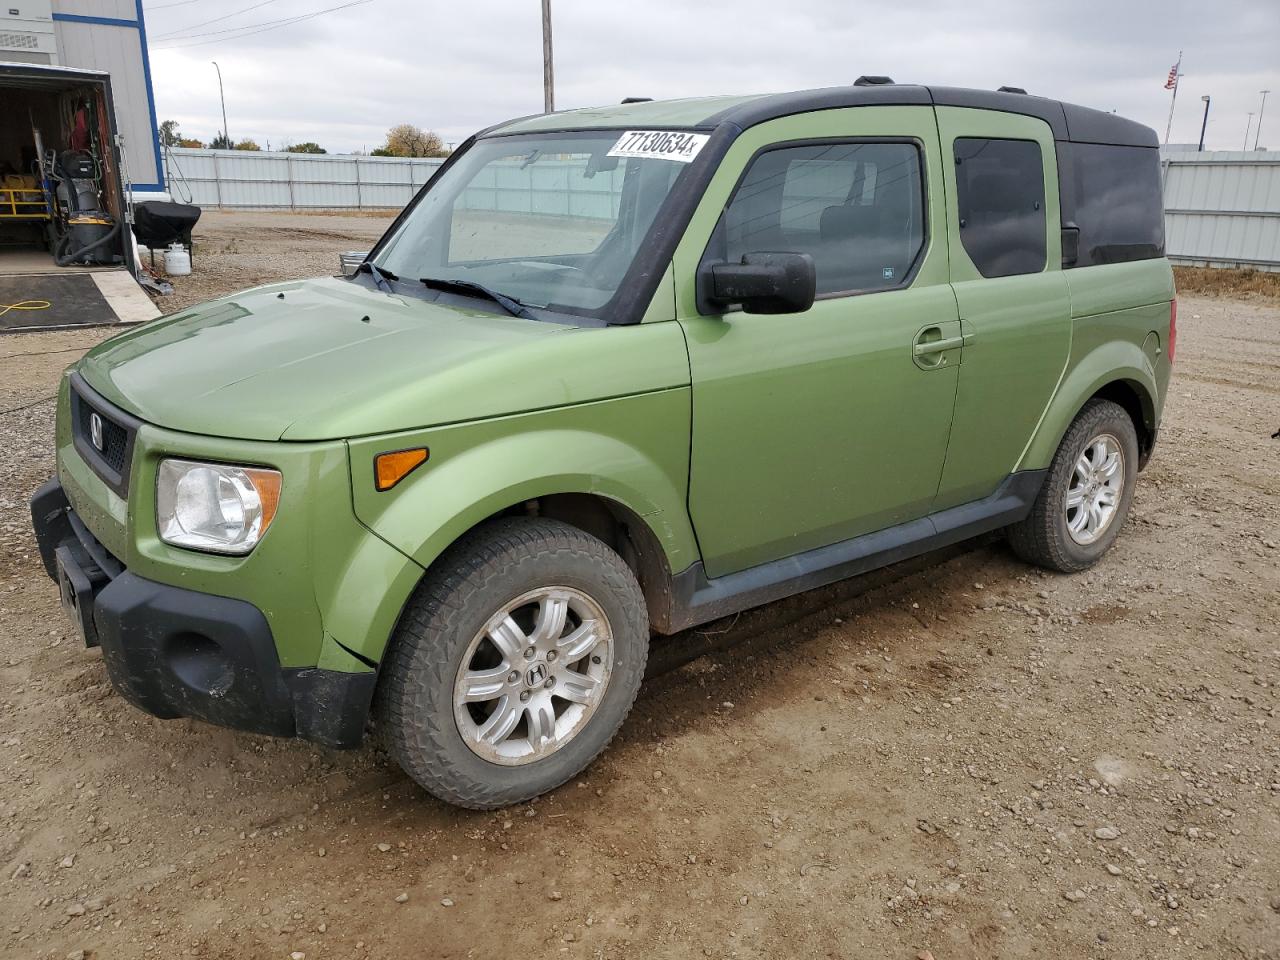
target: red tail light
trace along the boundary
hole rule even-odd
[[[1169,328],[1167,342],[1167,353],[1170,364],[1174,361],[1177,338],[1177,303],[1176,298],[1171,301],[1170,308],[1170,315]]]

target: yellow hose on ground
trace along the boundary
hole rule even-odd
[[[46,300],[26,300],[11,304],[0,304],[0,317],[2,317],[11,311],[20,310],[26,310],[35,311],[49,309],[51,306],[51,302]]]

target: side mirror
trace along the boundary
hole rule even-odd
[[[755,314],[782,314],[804,312],[814,303],[816,288],[816,273],[813,258],[809,254],[791,253],[751,253],[743,256],[740,263],[713,264],[707,270],[706,299],[718,307],[740,304],[744,312]]]

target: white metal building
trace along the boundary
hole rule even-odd
[[[0,6],[0,62],[52,65],[105,71],[110,74],[116,117],[116,131],[123,136],[128,176],[140,201],[150,194],[162,194],[165,188],[157,131],[156,115],[147,48],[142,0],[5,0]]]

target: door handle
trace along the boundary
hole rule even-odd
[[[957,336],[927,341],[917,340],[913,347],[913,356],[920,357],[935,354],[962,347],[965,342],[965,337]]]

